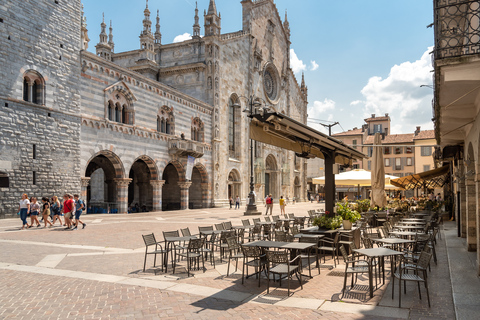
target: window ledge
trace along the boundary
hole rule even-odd
[[[228,160],[229,161],[237,163],[241,163],[241,161],[237,159],[229,157]]]

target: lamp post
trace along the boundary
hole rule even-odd
[[[257,209],[256,202],[256,198],[254,190],[254,168],[253,143],[253,139],[250,138],[250,191],[248,197],[249,200],[244,215],[262,215]],[[243,112],[248,112],[251,119],[258,109],[262,104],[257,100],[262,100],[252,95],[249,97],[240,96],[240,98],[246,99],[250,109],[243,110]],[[237,107],[242,107],[237,103],[232,106]]]

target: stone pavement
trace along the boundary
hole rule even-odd
[[[174,230],[187,227],[195,234],[199,226],[211,225],[223,221],[232,221],[233,225],[239,225],[244,217],[242,211],[222,208],[212,208],[201,210],[176,211],[125,215],[86,215],[81,219],[88,224],[85,229],[72,231],[61,228],[36,228],[20,231],[20,219],[0,220],[0,319],[57,319],[62,318],[80,319],[135,318],[158,319],[220,319],[224,318],[243,319],[303,319],[308,317],[316,319],[451,319],[455,317],[451,289],[447,282],[449,276],[444,236],[437,243],[438,265],[432,264],[432,271],[429,275],[431,292],[432,308],[428,308],[426,300],[418,300],[418,293],[413,286],[402,298],[402,308],[398,308],[398,297],[392,301],[389,281],[378,289],[370,300],[367,295],[368,277],[361,275],[353,291],[340,300],[343,283],[343,264],[334,269],[332,263],[328,258],[319,275],[317,269],[312,269],[313,279],[304,279],[303,291],[296,280],[292,282],[293,295],[287,298],[285,282],[278,290],[272,282],[271,294],[266,295],[266,279],[262,279],[260,288],[255,278],[246,279],[245,285],[241,285],[241,268],[232,274],[235,269],[232,262],[230,275],[226,276],[227,262],[221,263],[217,254],[216,269],[206,261],[206,272],[194,271],[194,277],[187,278],[184,261],[174,276],[169,268],[168,273],[162,273],[160,268],[152,268],[154,258],[149,255],[146,272],[142,272],[144,253],[144,245],[141,235],[154,232],[159,240],[163,240],[161,231]],[[319,208],[323,204],[299,203],[287,206],[287,212],[305,216],[306,210]],[[274,214],[279,214],[279,208],[275,207]]]

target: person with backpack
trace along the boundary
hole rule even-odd
[[[83,223],[80,219],[80,216],[85,209],[85,205],[84,201],[80,199],[78,194],[76,194],[74,195],[76,211],[75,212],[75,219],[73,225],[74,225],[73,230],[76,230],[79,222],[80,223],[82,224],[82,229],[84,229],[86,225],[87,224]]]
[[[59,201],[57,196],[53,196],[51,200],[51,210],[53,215],[53,219],[52,224],[56,224],[54,223],[58,220],[60,224],[60,226],[62,226],[61,213],[61,206],[60,201]]]
[[[271,195],[270,193],[267,197],[265,203],[266,201],[266,215],[268,215],[268,211],[270,210],[270,215],[272,215],[273,209],[273,199]]]

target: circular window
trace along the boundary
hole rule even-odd
[[[278,76],[277,72],[275,68],[272,64],[268,64],[265,69],[264,74],[264,89],[266,96],[270,101],[270,102],[274,102],[277,99],[278,95]]]

